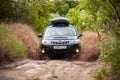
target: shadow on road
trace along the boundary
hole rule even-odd
[[[66,58],[69,56],[65,55],[61,54],[63,55],[59,54],[55,55],[54,53],[54,55],[50,55],[50,59],[53,60],[61,60],[68,59]]]

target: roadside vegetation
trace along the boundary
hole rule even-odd
[[[102,61],[107,63],[110,67],[107,69],[109,69],[109,73],[108,78],[107,80],[120,80],[120,53],[119,55],[120,51],[119,53],[120,47],[120,38],[113,36],[114,37],[108,36],[106,36],[106,37],[103,42],[102,42],[100,47],[101,53],[100,58]],[[98,76],[99,78],[99,75]]]
[[[112,80],[119,80],[120,78],[119,76],[120,72],[120,56],[119,52],[120,48],[120,1],[118,0],[92,0],[94,1],[86,0],[80,0],[79,4],[74,8],[71,8],[68,12],[66,16],[72,21],[70,22],[74,24],[78,27],[76,27],[79,31],[92,30],[97,32],[99,37],[99,40],[102,41],[98,44],[100,44],[100,53],[101,51],[100,58],[101,62],[105,63],[110,66],[109,70],[111,71],[107,76],[103,74],[102,75],[103,78],[101,79],[100,77],[102,72],[104,73],[102,69],[99,69],[98,74],[96,79],[101,80],[107,80],[105,79]],[[101,33],[105,34],[103,41],[101,35],[101,34],[99,33]],[[109,79],[107,78],[110,77]]]
[[[31,59],[39,59],[40,52],[39,48],[40,50],[39,46],[40,48],[39,43],[40,45],[40,40],[38,38],[36,33],[32,27],[26,24],[20,23],[11,23],[10,22],[9,27],[17,37],[22,43],[25,47],[27,51],[27,57]]]
[[[11,61],[15,58],[22,58],[26,57],[26,49],[22,43],[16,36],[17,35],[13,35],[15,34],[8,28],[8,25],[2,23],[1,25],[0,23],[0,64],[5,63],[3,62]]]
[[[100,41],[99,42],[99,38],[96,32],[90,31],[85,31],[84,30],[83,35],[81,38],[81,49],[80,56],[80,60],[87,61],[94,61],[98,59],[100,54],[100,51],[98,46]]]
[[[97,80],[109,80],[111,79],[107,79],[106,75],[107,77],[109,73],[108,70],[104,70],[106,69],[102,66],[100,66],[97,71],[96,71],[94,76],[96,79]]]

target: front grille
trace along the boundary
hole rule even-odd
[[[51,41],[51,44],[54,45],[69,45],[70,41]]]

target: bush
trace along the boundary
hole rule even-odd
[[[12,60],[13,58],[17,58],[18,57],[22,58],[26,56],[26,50],[22,43],[21,44],[20,40],[17,39],[17,38],[13,33],[8,27],[8,25],[4,24],[0,24],[0,63],[1,63],[7,60]]]
[[[101,66],[97,71],[95,74],[95,76],[96,80],[107,80],[106,75],[107,77],[108,72]]]
[[[100,59],[107,63],[107,64],[111,65],[111,69],[112,73],[117,74],[119,74],[118,76],[119,78],[120,79],[119,75],[120,76],[120,51],[119,53],[120,47],[120,39],[115,37],[112,37],[108,36],[108,38],[107,36],[105,40],[103,44],[102,42],[101,48],[100,46],[101,49],[101,52]]]

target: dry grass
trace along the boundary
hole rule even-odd
[[[32,26],[28,26],[27,24],[16,23],[13,23],[9,24],[9,25],[12,30],[23,43],[26,48],[27,48],[28,56],[29,58],[34,59],[39,59],[39,55],[38,57],[39,53],[39,38],[38,40],[37,36],[31,27]]]
[[[7,24],[1,23],[0,26],[0,65],[6,63],[10,61],[12,61],[17,58],[26,58],[26,52],[27,54],[26,49],[22,43],[16,36],[12,31],[12,30],[9,29]]]
[[[96,60],[98,57],[100,53],[100,51],[98,47],[99,38],[98,37],[97,33],[95,32],[85,31],[87,32],[84,32],[82,37],[81,40],[81,48],[80,59],[83,60]]]

